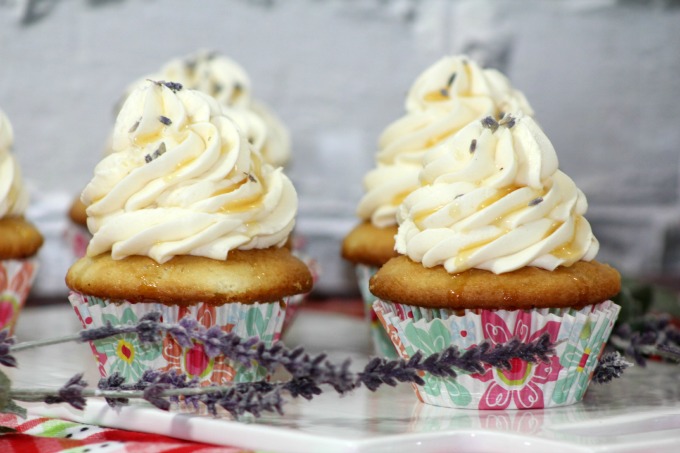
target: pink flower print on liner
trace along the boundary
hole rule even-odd
[[[490,409],[494,410],[505,409],[513,406],[519,409],[531,409],[544,407],[543,387],[546,383],[557,380],[561,367],[558,356],[552,356],[549,363],[542,363],[532,364],[520,359],[512,359],[510,370],[501,370],[487,366],[485,373],[471,376],[483,382],[491,382],[482,396],[478,408],[485,410]],[[531,313],[524,311],[518,313],[513,332],[507,325],[504,319],[491,310],[482,310],[482,328],[484,337],[494,344],[506,343],[515,337],[524,342],[530,342],[535,340],[545,333],[549,334],[551,343],[556,341],[560,326],[559,322],[551,321],[535,332],[531,332]]]
[[[18,314],[25,302],[29,292],[35,270],[33,264],[28,261],[18,262],[18,266],[11,261],[7,264],[0,262],[0,329],[9,328],[12,333]]]

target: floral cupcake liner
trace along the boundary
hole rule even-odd
[[[70,247],[71,252],[76,260],[85,256],[88,244],[92,237],[91,233],[89,231],[85,226],[71,222],[68,223],[63,233],[63,237],[65,241]]]
[[[417,395],[422,402],[438,406],[477,409],[528,409],[563,406],[579,402],[584,396],[596,365],[621,308],[610,301],[578,309],[490,310],[463,310],[429,309],[377,300],[373,306],[377,315],[401,356],[406,359],[420,350],[425,356],[441,351],[451,345],[465,350],[486,340],[494,344],[505,343],[515,337],[524,342],[532,342],[547,332],[556,352],[547,363],[531,364],[519,359],[511,360],[511,370],[501,370],[486,366],[484,373],[466,373],[461,371],[455,379],[441,378],[423,373],[424,386],[414,386]]]
[[[298,312],[298,310],[303,301],[307,298],[308,293],[304,293],[302,294],[294,295],[289,297],[287,305],[286,314],[283,324],[282,333],[288,330]],[[298,248],[294,248],[292,252],[294,256],[302,261],[308,268],[312,276],[313,286],[315,285],[319,278],[319,267],[318,263],[315,259],[303,252]],[[294,243],[294,247],[302,247],[303,240],[296,236]]]
[[[188,316],[207,328],[218,326],[226,333],[232,332],[243,338],[256,337],[269,346],[279,340],[286,309],[286,303],[230,303],[219,306],[203,303],[188,306],[168,305],[153,302],[133,303],[106,299],[70,292],[69,299],[84,328],[91,329],[105,326],[108,322],[112,325],[135,324],[144,315],[151,312],[160,312],[164,323],[176,323]],[[191,378],[196,377],[202,385],[257,381],[265,378],[268,372],[256,363],[251,363],[249,367],[221,356],[210,359],[205,353],[202,343],[195,341],[193,348],[183,348],[168,334],[164,335],[162,343],[142,344],[136,334],[124,334],[109,338],[90,342],[93,353],[98,363],[100,374],[105,377],[117,372],[131,382],[138,380],[147,369],[167,371],[174,370]]]
[[[38,262],[37,258],[30,258],[21,260],[0,260],[0,330],[9,329],[12,334],[18,317],[25,303],[32,284],[37,272]]]
[[[393,342],[384,329],[373,308],[373,303],[378,299],[369,291],[369,279],[378,271],[378,267],[361,264],[356,264],[355,270],[358,283],[363,302],[364,310],[364,318],[370,327],[370,334],[374,352],[379,356],[391,359],[398,358],[398,354],[393,345]]]

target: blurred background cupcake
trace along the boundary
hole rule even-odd
[[[586,198],[567,175],[558,169],[557,155],[551,143],[532,118],[512,111],[498,121],[491,116],[467,125],[450,140],[426,153],[419,186],[399,205],[396,247],[400,255],[384,265],[370,281],[370,291],[380,299],[373,304],[377,314],[404,359],[420,351],[426,356],[452,345],[463,351],[486,341],[493,345],[506,343],[515,338],[527,344],[547,335],[556,352],[548,362],[531,363],[512,358],[509,370],[486,366],[481,374],[461,371],[455,379],[424,376],[425,385],[415,387],[420,400],[433,405],[477,409],[528,409],[569,405],[581,400],[621,307],[608,300],[620,291],[620,275],[611,267],[594,260],[600,246],[584,216],[587,208]]]
[[[342,246],[342,256],[355,265],[357,279],[364,303],[366,319],[371,323],[371,334],[376,353],[394,358],[395,352],[379,323],[371,307],[375,299],[368,290],[368,281],[382,265],[395,255],[394,238],[397,232],[397,208],[406,197],[419,186],[418,175],[422,167],[423,156],[431,149],[446,141],[467,124],[490,115],[496,117],[504,112],[521,110],[528,115],[534,114],[523,94],[512,87],[506,77],[494,69],[483,69],[468,56],[445,56],[429,67],[415,80],[408,93],[405,104],[406,114],[388,126],[380,136],[376,158],[376,167],[364,177],[365,194],[359,203],[357,213],[362,222],[345,237]]]
[[[285,247],[295,222],[298,200],[294,187],[281,169],[268,165],[214,98],[174,82],[147,81],[132,91],[119,113],[114,130],[111,152],[99,163],[81,198],[87,207],[87,224],[93,235],[84,258],[75,263],[68,272],[67,284],[72,291],[69,299],[85,328],[132,323],[151,311],[160,311],[164,322],[176,323],[186,316],[207,328],[217,326],[224,332],[233,332],[245,338],[257,337],[269,346],[279,339],[289,297],[309,292],[313,280],[306,266]],[[139,344],[135,334],[92,343],[102,376],[117,372],[129,379],[137,379],[145,369],[175,370],[199,379],[203,384],[264,379],[264,368],[254,365],[250,367],[221,357],[208,358],[201,343],[195,341],[192,348],[183,348],[168,335],[161,345],[146,346]]]
[[[36,273],[38,263],[36,255],[43,242],[43,238],[39,231],[23,217],[28,205],[28,193],[23,183],[19,166],[11,151],[14,139],[12,126],[4,112],[0,109],[0,329],[8,329],[12,332],[18,316],[26,300]]]

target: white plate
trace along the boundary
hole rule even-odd
[[[271,415],[239,421],[202,415],[161,411],[142,403],[114,410],[98,399],[89,400],[86,410],[78,411],[67,406],[30,405],[30,413],[111,427],[162,434],[184,439],[275,452],[381,452],[385,451],[436,452],[485,452],[489,451],[556,452],[680,452],[680,366],[653,363],[647,368],[633,367],[621,378],[606,385],[592,385],[583,402],[572,406],[542,410],[508,411],[483,411],[440,408],[419,403],[408,385],[382,389],[375,393],[360,389],[342,398],[330,391],[312,401],[294,400],[285,406],[286,414],[282,417]],[[359,351],[344,353],[340,349],[345,343],[352,349],[363,328],[355,319],[302,313],[295,326],[301,339],[320,347],[337,346],[332,358],[352,355],[357,368],[365,363],[367,356]],[[65,350],[48,352],[53,357],[71,357],[57,366],[46,367],[43,358],[33,358],[44,372],[37,374],[51,383],[61,382],[91,359],[86,352],[74,356]],[[317,336],[321,324],[324,331],[346,331],[352,339],[346,343]],[[36,378],[35,368],[30,366],[15,376],[15,382],[25,382],[29,372]],[[86,374],[92,375],[92,366]]]

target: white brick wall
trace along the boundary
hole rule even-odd
[[[562,168],[574,178],[590,199],[590,220],[603,246],[600,257],[631,273],[680,272],[680,126],[680,9],[671,1],[642,6],[630,1],[355,1],[344,0],[246,1],[204,0],[200,2],[123,0],[0,0],[0,104],[13,122],[16,137],[15,150],[34,193],[31,215],[46,232],[49,242],[42,254],[44,264],[38,284],[43,293],[63,293],[63,276],[70,260],[61,244],[65,208],[84,185],[99,158],[113,120],[112,109],[127,83],[161,66],[166,60],[202,48],[212,48],[241,62],[252,78],[254,95],[271,105],[290,127],[294,143],[294,159],[288,170],[300,193],[299,233],[308,238],[309,252],[321,261],[324,273],[318,289],[324,293],[353,291],[351,273],[338,256],[339,240],[354,223],[354,207],[362,193],[361,176],[371,168],[378,134],[388,123],[402,114],[404,96],[414,77],[443,54],[465,52],[504,71],[535,107],[538,119],[557,148]]]

